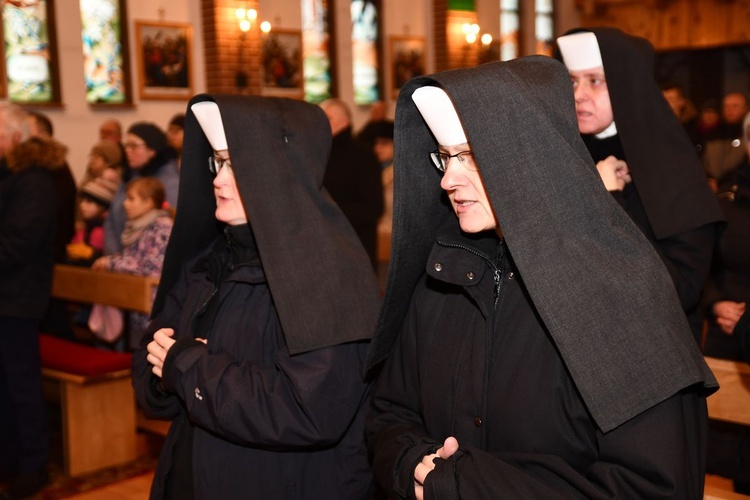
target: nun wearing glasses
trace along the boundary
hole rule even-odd
[[[151,498],[266,498],[271,499],[368,498],[373,486],[364,439],[364,415],[370,387],[363,379],[365,357],[380,306],[378,287],[367,256],[348,221],[321,186],[332,137],[327,118],[319,107],[298,101],[250,96],[198,95],[188,104],[180,188],[181,204],[166,253],[163,273],[154,307],[151,333],[134,356],[134,386],[139,403],[149,417],[172,421],[152,486]]]
[[[412,79],[400,92],[395,120],[396,166],[392,259],[384,306],[367,365],[380,373],[367,426],[376,479],[391,499],[511,498],[516,499],[702,498],[707,414],[705,399],[718,386],[695,344],[667,270],[650,244],[603,186],[578,132],[570,79],[564,66],[553,59],[536,56]]]

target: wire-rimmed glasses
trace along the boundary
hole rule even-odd
[[[434,151],[430,153],[430,158],[434,165],[440,172],[444,173],[451,158],[456,158],[467,170],[474,171],[478,170],[472,160],[473,156],[472,150],[465,150],[452,155],[439,151]]]

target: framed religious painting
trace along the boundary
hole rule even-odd
[[[193,93],[192,80],[193,67],[192,54],[192,25],[184,23],[175,23],[136,21],[136,43],[139,84],[139,96],[141,100],[154,99],[172,99],[185,100],[190,98]]]
[[[129,71],[127,24],[124,0],[79,0],[82,29],[82,48],[84,59],[84,76],[86,88],[86,99],[88,103],[96,105],[130,105],[132,101],[131,81]]]
[[[300,31],[275,29],[262,36],[261,65],[261,95],[297,98],[304,98],[304,83],[302,45],[302,35]]]
[[[401,88],[409,80],[414,77],[423,75],[425,71],[426,42],[424,37],[404,36],[391,36],[389,39],[389,55],[391,75],[391,95],[392,99],[396,99]]]
[[[55,29],[54,7],[51,0],[28,0],[21,2],[2,1],[2,10],[5,69],[7,80],[7,97],[13,102],[24,104],[61,104],[61,96],[57,64],[58,62]]]

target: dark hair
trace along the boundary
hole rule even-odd
[[[30,111],[28,113],[30,117],[34,118],[36,123],[37,127],[43,131],[51,137],[53,136],[54,129],[51,121],[48,116],[40,112]]]
[[[184,129],[185,123],[185,114],[180,113],[173,116],[168,125],[174,125]]]

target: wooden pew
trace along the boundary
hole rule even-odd
[[[130,462],[136,458],[136,407],[131,381],[130,354],[105,351],[40,334],[40,349],[42,356],[42,372],[45,394],[49,398],[60,402],[62,411],[65,472],[73,477],[100,469]],[[53,273],[52,296],[59,299],[85,304],[98,303],[144,313],[150,312],[153,289],[158,283],[158,279],[96,271],[76,266],[56,265]]]
[[[720,389],[707,399],[709,417],[712,419],[750,426],[750,365],[740,362],[705,357],[706,361],[720,384]],[[749,500],[750,496],[734,493],[732,481],[718,476],[707,475],[704,496],[704,500]]]

